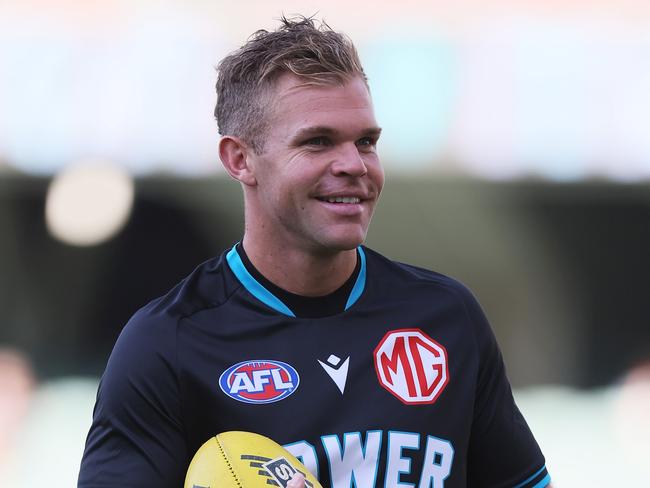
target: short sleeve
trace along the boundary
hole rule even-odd
[[[107,487],[144,488],[177,488],[182,485],[188,462],[187,446],[183,432],[176,360],[176,327],[169,320],[139,312],[128,323],[117,340],[100,383],[91,426],[81,464],[78,484],[79,488],[103,488]]]
[[[546,469],[544,457],[529,427],[515,403],[506,373],[503,359],[495,337],[478,303],[470,296],[468,300],[469,313],[476,328],[477,345],[479,354],[479,369],[470,442],[468,453],[468,486],[476,487],[541,488],[547,486],[551,481]]]

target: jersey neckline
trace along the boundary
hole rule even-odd
[[[295,313],[281,300],[254,278],[246,268],[236,248],[238,244],[235,244],[226,255],[226,260],[234,275],[247,290],[251,294],[260,301],[272,309],[284,315],[292,317],[296,317]],[[344,310],[346,311],[356,303],[362,294],[365,288],[366,276],[366,260],[365,253],[360,245],[357,249],[360,261],[360,269],[356,280],[348,297]]]

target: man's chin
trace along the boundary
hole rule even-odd
[[[337,236],[333,236],[328,239],[321,242],[323,248],[331,253],[335,253],[353,250],[355,249],[365,241],[365,235],[349,235]]]

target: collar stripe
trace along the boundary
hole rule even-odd
[[[226,254],[226,259],[229,266],[237,278],[250,293],[259,300],[274,310],[290,317],[295,317],[295,315],[284,303],[261,284],[249,273],[236,250],[236,245]],[[356,281],[346,303],[345,310],[348,310],[360,297],[364,291],[366,278],[366,261],[365,254],[360,245],[357,249],[360,259],[360,270]]]
[[[361,246],[358,246],[357,249],[361,263],[359,273],[357,279],[348,299],[346,303],[345,310],[348,310],[360,297],[363,292],[365,287],[366,275],[366,261],[365,254]]]
[[[248,272],[236,250],[236,246],[234,246],[228,253],[226,257],[228,264],[235,275],[245,288],[255,297],[271,308],[283,314],[295,318],[295,314],[280,300],[261,284]]]

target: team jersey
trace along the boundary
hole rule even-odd
[[[166,295],[148,304],[134,315],[120,334],[102,377],[79,476],[79,488],[119,487],[181,487],[192,455],[209,438],[221,432],[236,430],[256,432],[274,439],[299,458],[326,488],[406,487],[545,487],[550,481],[542,453],[514,402],[496,339],[476,300],[462,284],[441,274],[392,261],[367,248],[358,247],[360,264],[343,311],[323,317],[301,318],[248,271],[235,247],[204,263]]]

